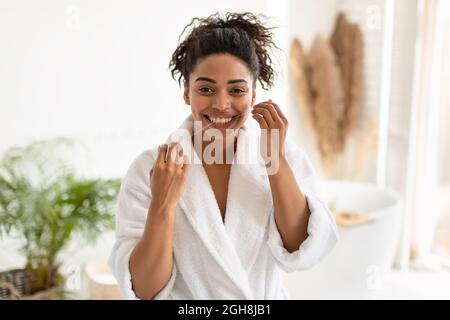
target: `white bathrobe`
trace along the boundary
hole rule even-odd
[[[209,180],[193,147],[190,135],[183,139],[176,139],[173,134],[166,142],[177,140],[181,143],[191,162],[185,188],[175,210],[173,248],[174,262],[171,278],[154,299],[288,299],[283,283],[284,273],[308,269],[318,263],[333,247],[338,239],[337,227],[328,208],[314,193],[314,171],[304,152],[288,140],[285,146],[286,156],[301,190],[305,194],[311,213],[307,227],[308,237],[295,252],[289,253],[284,247],[274,219],[274,209],[269,182],[259,153],[259,142],[261,131],[255,120],[249,118],[239,131],[235,158],[230,173],[225,219],[223,220]],[[148,209],[152,197],[149,185],[149,174],[157,155],[157,147],[141,154],[132,164],[122,182],[118,201],[116,223],[116,240],[109,261],[112,270],[125,297],[129,299],[136,299],[132,286],[129,265],[130,254],[144,231]],[[188,116],[181,127],[192,134],[193,126],[192,116]],[[248,157],[249,153],[259,158],[253,164]]]

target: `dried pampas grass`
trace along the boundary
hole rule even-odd
[[[300,107],[305,118],[307,124],[312,131],[314,128],[314,119],[313,115],[311,111],[312,109],[311,104],[312,100],[310,87],[309,83],[308,66],[307,58],[305,54],[302,46],[299,40],[294,39],[292,43],[290,55],[290,59],[291,73],[292,79],[295,86],[295,90],[297,102]]]
[[[327,41],[317,36],[314,41],[308,57],[308,61],[310,70],[310,89],[312,93],[312,112],[316,132],[320,132],[317,143],[323,162],[330,166],[333,161],[332,155],[337,154],[343,151],[343,145],[340,136],[340,130],[339,126],[344,114],[343,96],[338,65],[333,50]]]
[[[318,149],[321,156],[322,163],[330,175],[336,176],[336,163],[338,156],[344,153],[347,139],[357,125],[361,107],[363,94],[363,39],[361,29],[355,24],[349,23],[344,14],[340,13],[337,18],[336,24],[330,41],[325,40],[319,36],[315,38],[309,53],[305,53],[299,40],[295,38],[292,44],[290,56],[290,64],[297,101],[303,110],[308,126],[316,132]]]
[[[337,18],[336,25],[330,41],[336,55],[340,67],[342,87],[343,88],[345,111],[344,121],[340,123],[341,127],[341,131],[343,138],[347,137],[354,129],[356,125],[362,100],[363,92],[363,83],[362,79],[363,75],[363,38],[362,33],[358,25],[354,24],[348,22],[344,14],[340,13]]]

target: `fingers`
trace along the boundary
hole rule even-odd
[[[167,164],[173,165],[177,164],[178,165],[183,163],[183,151],[181,145],[175,142],[173,142],[168,145],[169,144],[163,144],[158,147],[158,154],[155,163],[156,164],[162,165]]]
[[[268,129],[269,127],[269,126],[263,116],[258,113],[252,111],[252,116],[259,124],[261,129]]]
[[[170,159],[168,165],[173,169],[172,172],[174,173],[173,180],[174,183],[179,183],[177,182],[183,181],[187,178],[189,167],[189,163],[187,155],[183,155],[183,150],[181,146],[177,146],[174,150],[174,154],[176,154],[176,158],[174,162],[173,163]]]
[[[185,161],[184,162],[185,157],[182,146],[179,144],[177,144],[176,151],[176,157],[175,164],[181,166],[179,165],[183,165]]]
[[[283,121],[280,115],[278,110],[276,108],[274,103],[273,103],[270,99],[268,103],[265,103],[265,107],[266,105],[272,117],[278,125],[279,124],[283,124]]]
[[[153,194],[157,199],[158,195],[161,199],[169,199],[170,203],[178,201],[186,182],[188,176],[189,162],[189,157],[183,154],[183,148],[179,143],[173,142],[173,143],[162,145],[158,148],[157,162],[150,171],[150,186]]]
[[[168,166],[174,166],[182,164],[183,155],[183,151],[181,146],[178,142],[173,142],[169,144],[169,147],[166,156],[166,162]]]
[[[273,106],[277,112],[278,115],[281,119],[285,126],[288,126],[288,121],[286,117],[283,113],[278,105],[274,102],[270,100],[269,101]]]
[[[158,153],[156,161],[156,163],[161,165],[165,163],[166,159],[166,155],[168,147],[168,145],[166,144],[164,144],[158,147]]]
[[[267,124],[269,128],[281,128],[287,122],[283,118],[284,116],[281,111],[279,107],[273,102],[270,100],[267,102],[263,102],[256,105],[252,111],[253,114],[258,114],[262,116]]]
[[[263,102],[258,104],[253,107],[252,114],[258,114],[262,116],[267,124],[269,128],[271,128],[275,127],[275,122],[276,118],[273,118],[273,117],[271,113],[267,104]]]

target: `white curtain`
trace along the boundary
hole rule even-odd
[[[439,184],[444,173],[440,171],[442,157],[446,155],[441,151],[448,146],[448,139],[442,139],[442,133],[447,134],[450,123],[442,123],[443,117],[449,114],[444,105],[443,94],[447,89],[442,81],[444,63],[449,57],[444,51],[445,36],[449,28],[447,16],[449,11],[445,11],[449,1],[441,0],[421,0],[418,5],[419,21],[417,32],[412,100],[409,134],[405,206],[405,231],[403,239],[403,263],[411,261],[411,266],[420,269],[439,269],[442,265],[437,256],[433,254],[433,243],[440,226],[442,209]]]

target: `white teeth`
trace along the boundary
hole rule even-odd
[[[219,124],[223,124],[228,122],[232,120],[232,118],[219,118],[207,117],[209,118],[211,122]]]

